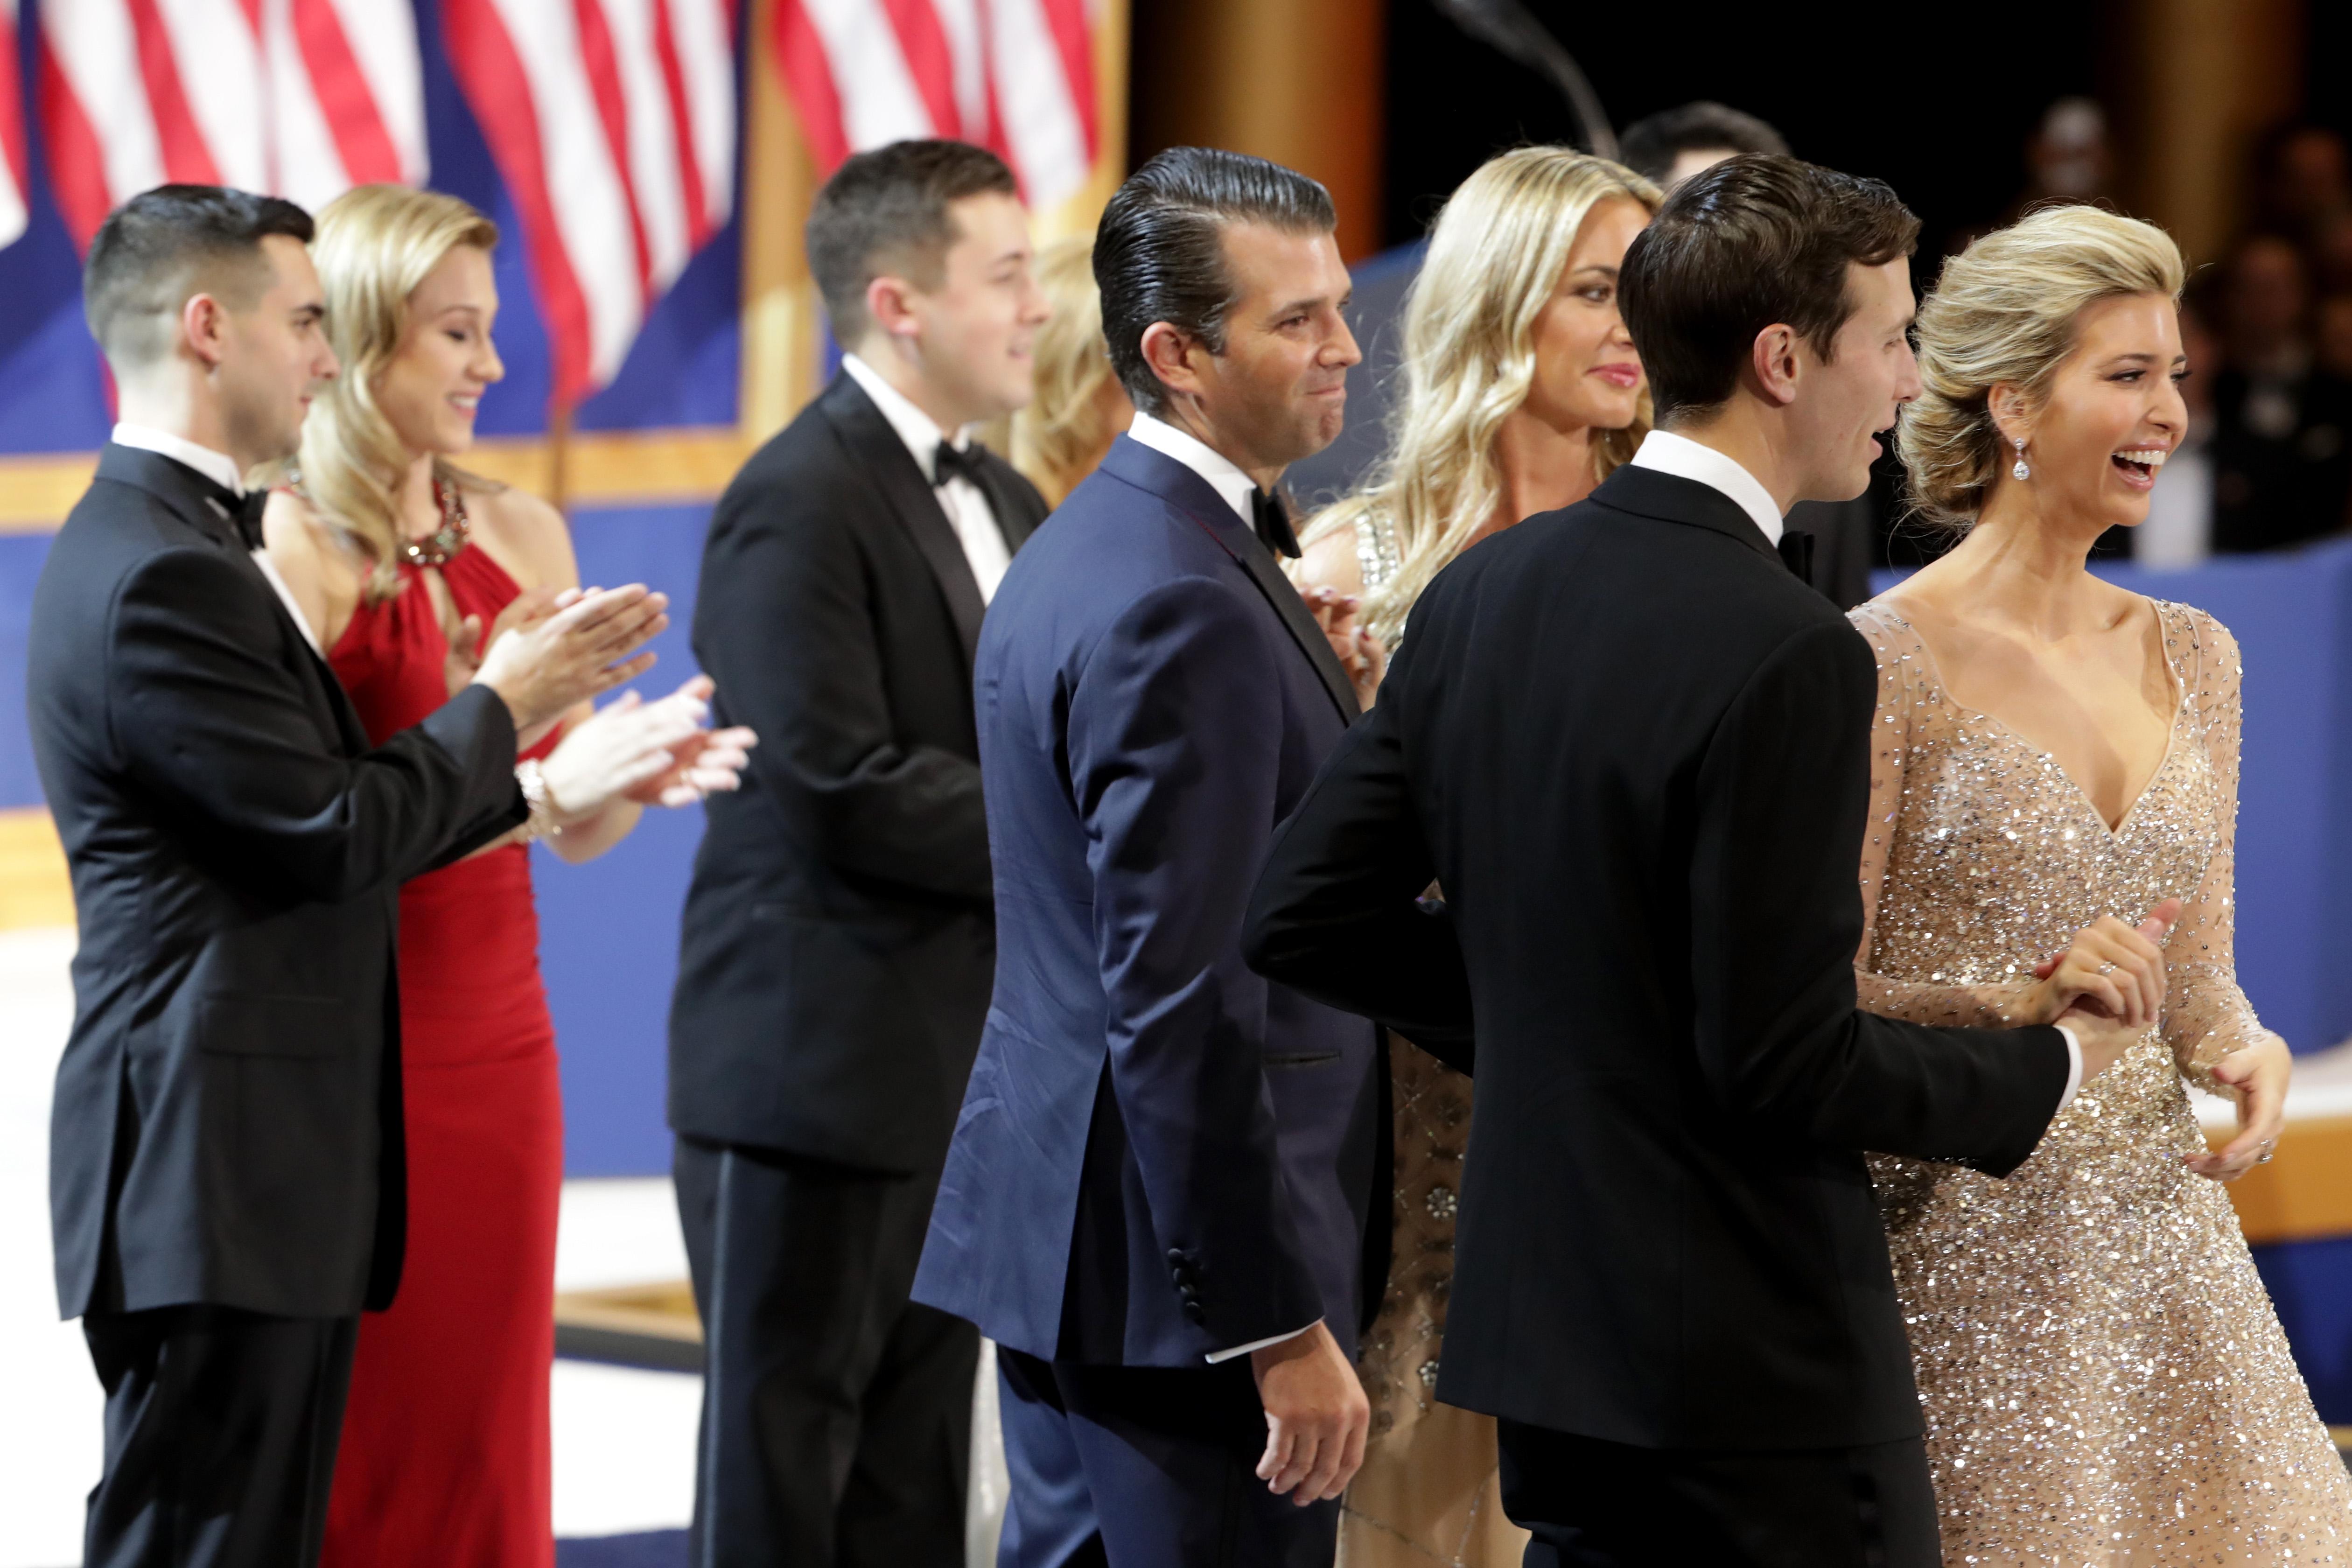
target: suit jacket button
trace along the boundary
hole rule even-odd
[[[1190,1321],[1197,1325],[1203,1322],[1206,1315],[1204,1308],[1197,1299],[1187,1298],[1182,1306],[1183,1315]]]

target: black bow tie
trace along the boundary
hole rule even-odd
[[[1810,531],[1799,530],[1784,530],[1777,544],[1778,553],[1790,570],[1810,585],[1811,580],[1814,537]]]
[[[266,489],[249,489],[241,495],[215,486],[208,499],[235,530],[239,540],[248,551],[261,550],[265,542],[263,519],[269,493]]]
[[[961,477],[978,488],[982,488],[981,449],[976,443],[965,448],[959,448],[942,438],[934,455],[932,484],[934,488],[943,487],[953,478]]]
[[[1270,492],[1254,488],[1251,499],[1253,529],[1265,547],[1276,555],[1295,559],[1300,557],[1301,550],[1285,502],[1279,492]]]

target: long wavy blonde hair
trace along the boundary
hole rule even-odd
[[[1360,488],[1317,515],[1306,533],[1310,542],[1370,515],[1386,519],[1394,530],[1402,560],[1394,575],[1365,595],[1361,623],[1386,645],[1396,644],[1411,607],[1431,579],[1488,524],[1505,496],[1496,448],[1500,426],[1528,398],[1536,374],[1535,332],[1538,318],[1556,289],[1581,226],[1596,204],[1627,196],[1654,214],[1663,197],[1652,182],[1614,163],[1556,146],[1517,148],[1486,162],[1457,188],[1440,216],[1405,305],[1401,393],[1391,408],[1390,451]],[[1594,435],[1596,481],[1629,459],[1650,426],[1650,404],[1645,388],[1633,426]]]
[[[2176,242],[2161,228],[2090,205],[2048,206],[1977,240],[1945,263],[1937,281],[1920,307],[1916,331],[1923,394],[1904,410],[1895,437],[1916,504],[1929,521],[1960,531],[1972,525],[2004,468],[2016,459],[1990,411],[1990,394],[1997,384],[2013,385],[2034,408],[2045,400],[2056,372],[2075,350],[2077,320],[2085,308],[2103,300],[2145,294],[2179,299],[2185,283],[2185,264]]]
[[[466,245],[490,251],[499,240],[497,226],[469,204],[448,195],[380,184],[354,187],[319,212],[312,255],[328,306],[326,327],[342,372],[314,404],[305,422],[298,462],[301,490],[319,515],[373,563],[363,592],[368,603],[381,602],[400,587],[396,566],[402,534],[397,491],[413,457],[376,403],[375,389],[408,331],[410,295],[455,247]],[[436,473],[445,483],[495,489],[495,485],[436,458]]]
[[[1031,403],[1011,417],[1013,461],[1056,506],[1085,476],[1087,464],[1101,447],[1103,433],[1097,424],[1102,391],[1115,379],[1104,340],[1100,298],[1092,269],[1092,234],[1054,241],[1039,250],[1035,274],[1052,311],[1034,340],[1034,391]]]

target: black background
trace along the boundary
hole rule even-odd
[[[1918,273],[1924,283],[1948,244],[1966,228],[1996,221],[2024,184],[2023,145],[2047,106],[2064,95],[2102,96],[2103,4],[2056,3],[1974,12],[1842,4],[1717,5],[1538,4],[1529,6],[1582,67],[1615,126],[1696,99],[1715,99],[1771,121],[1803,159],[1887,181],[1924,220]],[[1388,0],[1387,120],[1382,230],[1389,245],[1421,236],[1447,193],[1493,153],[1523,142],[1573,142],[1576,124],[1553,85],[1461,31],[1427,0]]]

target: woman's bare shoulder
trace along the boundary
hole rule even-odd
[[[520,567],[523,588],[568,585],[576,575],[576,565],[569,528],[561,511],[542,499],[517,487],[465,487],[461,491],[472,525],[495,555]]]

